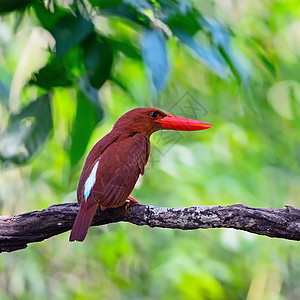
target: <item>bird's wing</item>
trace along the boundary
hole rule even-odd
[[[86,200],[84,196],[84,192],[86,189],[86,183],[90,176],[95,165],[104,151],[112,144],[117,140],[117,136],[113,135],[112,132],[110,132],[96,143],[89,153],[89,154],[85,162],[85,164],[81,174],[77,190],[77,199],[79,203],[81,203]]]
[[[95,200],[100,204],[102,208],[111,207],[116,207],[122,205],[126,200],[132,191],[139,176],[139,175],[144,173],[144,168],[147,162],[149,155],[149,142],[143,135],[138,133],[119,142],[118,141],[110,145],[103,153],[99,161],[99,165],[97,167],[96,180],[91,193]]]

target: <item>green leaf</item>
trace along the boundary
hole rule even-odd
[[[88,78],[92,86],[99,89],[109,77],[111,70],[113,62],[113,50],[110,44],[104,40],[103,41],[98,39],[93,35],[93,39],[88,39],[86,44],[84,56],[84,62]]]
[[[101,14],[104,15],[108,15],[106,16],[112,15],[120,17],[134,22],[140,25],[149,26],[150,22],[149,18],[143,13],[138,10],[136,10],[133,6],[125,4],[122,3],[122,4],[111,7],[112,6],[108,6],[101,9]],[[99,5],[94,4],[97,6]],[[101,8],[101,3],[100,6]]]
[[[178,30],[174,29],[173,33],[184,43],[190,48],[194,51],[194,57],[209,69],[221,77],[225,79],[228,77],[229,71],[228,66],[225,62],[221,55],[213,48],[206,45],[200,45],[200,43],[195,41],[192,36],[185,32]]]
[[[142,46],[142,54],[144,62],[148,67],[151,71],[153,83],[157,91],[159,91],[165,86],[169,70],[167,54],[166,48],[165,41],[161,33],[156,30],[146,30],[143,37]]]
[[[52,33],[56,41],[56,56],[61,57],[70,49],[81,42],[84,39],[93,31],[94,27],[93,23],[87,20],[80,16],[76,17],[72,15],[68,15],[59,21],[58,23],[52,31]]]
[[[115,40],[111,39],[107,39],[112,48],[123,53],[126,56],[130,58],[138,60],[142,60],[142,57],[139,49],[132,44],[128,43],[129,42]]]
[[[58,58],[54,56],[52,56],[49,60],[47,65],[38,71],[37,73],[33,74],[32,79],[30,82],[31,84],[33,83],[45,89],[49,90],[57,86],[68,86],[72,84],[72,81],[67,77],[68,71],[66,67],[67,67],[63,58]]]
[[[98,108],[94,102],[96,100],[90,97],[95,97],[95,93],[93,93],[93,89],[89,91],[84,88],[81,90],[77,90],[77,100],[78,100],[76,117],[73,126],[71,137],[71,148],[69,153],[72,167],[81,159],[84,154],[91,135],[94,129],[103,116],[102,110],[97,100]]]
[[[187,7],[185,11],[182,11],[181,7],[176,7],[176,9],[172,8],[174,6],[168,7],[172,1],[167,1],[170,2],[170,3],[163,8],[163,12],[167,17],[165,22],[171,29],[173,28],[177,28],[187,33],[192,36],[198,31],[202,28],[198,21],[199,18],[202,18],[202,16],[197,10]]]
[[[238,82],[246,82],[248,78],[248,75],[242,64],[239,60],[244,57],[235,49],[235,53],[231,44],[232,34],[228,28],[216,20],[204,18],[201,13],[184,1],[179,1],[178,3],[166,4],[163,8],[163,12],[167,17],[165,22],[166,22],[174,34],[184,43],[193,50],[196,59],[200,61],[201,63],[224,79],[228,78],[229,75],[234,76]],[[207,43],[195,40],[194,35],[201,30],[205,35],[208,41]],[[236,56],[237,52],[240,55],[238,60]]]
[[[102,8],[106,8],[118,6],[118,5],[122,4],[122,0],[89,0],[90,3],[94,6],[98,6]]]
[[[22,10],[33,0],[13,0],[15,1],[9,0],[0,0],[0,14],[2,14],[16,10]]]
[[[66,15],[72,16],[68,10],[61,7],[56,4],[54,0],[52,3],[53,7],[53,11],[45,7],[44,1],[34,1],[34,2],[32,6],[34,10],[37,17],[44,28],[50,31],[51,31],[58,22],[60,20],[64,17],[68,16]]]
[[[53,125],[49,94],[47,94],[38,98],[27,106],[18,114],[11,116],[9,125],[1,140],[0,157],[3,162],[13,162],[17,164],[25,163],[28,159],[40,149],[45,142]]]
[[[229,67],[232,73],[238,82],[246,83],[248,81],[249,77],[247,72],[243,66],[233,53],[231,42],[231,33],[228,28],[223,25],[219,22],[215,20],[211,19],[206,19],[202,18],[198,20],[199,22],[205,32],[210,35],[213,46],[217,48]],[[239,53],[240,57],[243,54]],[[244,56],[243,59],[247,59]]]

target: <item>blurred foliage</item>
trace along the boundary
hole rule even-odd
[[[251,206],[280,207],[286,204],[299,207],[300,179],[300,85],[299,81],[300,5],[297,1],[267,0],[263,2],[243,1],[212,1],[80,0],[76,1],[0,0],[0,214],[13,214],[44,208],[54,203],[75,201],[76,187],[87,152],[98,139],[110,130],[116,119],[127,110],[137,106],[155,106],[172,113],[213,123],[214,127],[208,131],[188,133],[168,132],[156,133],[152,139],[152,153],[145,175],[132,194],[142,203],[167,206],[222,205],[241,203]],[[184,231],[138,228],[129,224],[116,224],[91,229],[84,244],[68,243],[68,234],[64,234],[18,252],[0,255],[0,299],[246,299],[300,299],[300,256],[296,242],[272,239],[230,230]]]

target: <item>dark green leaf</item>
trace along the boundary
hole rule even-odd
[[[109,77],[111,71],[113,60],[113,50],[108,42],[99,40],[95,37],[91,40],[89,39],[86,46],[84,56],[84,62],[88,78],[92,86],[99,89],[103,84]]]
[[[9,0],[0,0],[0,14],[6,13],[9,12],[16,10],[22,10],[33,0],[13,0],[15,1]]]
[[[97,98],[98,108],[95,103],[94,103],[96,99],[94,98],[97,94],[91,86],[91,91],[82,86],[83,83],[81,83],[83,90],[78,90],[77,95],[78,104],[77,107],[77,112],[72,131],[71,141],[70,158],[72,167],[79,161],[84,154],[89,140],[92,133],[94,129],[97,124],[103,117],[102,110],[99,104],[98,97]]]
[[[144,0],[98,0],[89,0],[90,3],[94,6],[99,6],[101,9],[112,8],[120,7],[121,5],[124,7],[131,7],[137,9],[152,9],[152,7],[150,3],[148,1]]]
[[[52,33],[56,41],[56,55],[59,57],[63,56],[67,51],[73,47],[78,44],[92,32],[94,28],[93,23],[87,20],[80,16],[76,17],[72,15],[69,15],[60,20],[53,30]]]
[[[54,57],[50,57],[48,64],[33,75],[33,79],[29,82],[36,84],[41,87],[49,90],[57,86],[68,86],[72,84],[72,81],[67,77],[68,71],[66,67],[67,67],[63,58],[59,58],[52,56]]]
[[[167,17],[166,21],[165,21],[171,29],[176,28],[180,29],[180,30],[185,32],[192,36],[201,29],[201,25],[198,21],[199,17],[201,20],[202,16],[197,10],[193,9],[187,9],[184,14],[181,11],[179,7],[175,10],[172,8],[164,7],[164,11]]]
[[[155,87],[158,92],[165,86],[169,69],[165,41],[161,33],[156,30],[147,30],[144,34],[142,44],[142,51],[143,59],[145,63],[150,70],[152,75],[152,79]]]
[[[89,0],[90,3],[94,6],[99,6],[101,8],[105,8],[114,7],[119,5],[122,4],[122,0]]]
[[[58,7],[54,0],[53,3],[53,13],[50,9],[46,9],[44,1],[34,1],[33,8],[37,17],[44,28],[50,31],[51,31],[58,22],[60,20],[64,17],[68,15],[71,15],[69,11],[59,6]]]
[[[0,156],[2,161],[7,162],[13,162],[19,164],[26,162],[29,158],[39,150],[45,142],[48,135],[52,127],[52,118],[49,94],[42,96],[27,106],[18,114],[11,116],[9,125],[2,139]]]
[[[143,13],[136,9],[130,5],[124,4],[120,4],[120,5],[112,7],[102,8],[100,12],[104,15],[112,15],[120,17],[134,22],[140,25],[147,26],[149,26],[151,22],[150,21],[148,17]]]
[[[133,59],[141,60],[142,58],[141,54],[139,49],[132,44],[129,43],[129,42],[113,40],[108,40],[109,44],[116,50],[121,52],[126,56]]]

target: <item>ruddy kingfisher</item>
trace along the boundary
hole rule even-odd
[[[140,175],[144,175],[144,170],[149,158],[150,150],[150,135],[156,131],[166,129],[173,130],[190,131],[207,129],[211,127],[211,124],[199,121],[176,116],[170,115],[158,109],[149,107],[143,108],[136,108],[127,112],[117,120],[112,130],[96,143],[88,155],[80,178],[77,193],[77,197],[80,207],[71,232],[69,241],[83,241],[86,236],[94,215],[99,206],[102,211],[108,208],[122,206],[128,200],[125,209],[132,203],[139,203],[134,198],[129,197]]]

